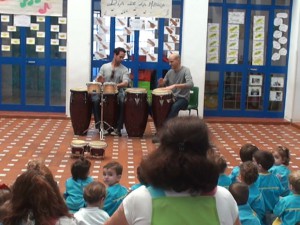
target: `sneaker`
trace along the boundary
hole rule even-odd
[[[111,135],[116,136],[117,136],[121,137],[121,133],[120,130],[114,129],[111,133]]]
[[[152,143],[159,143],[160,142],[159,139],[157,135],[154,135],[152,139]]]

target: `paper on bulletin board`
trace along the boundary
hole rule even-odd
[[[156,54],[152,54],[148,53],[146,56],[146,61],[149,62],[157,62],[158,60],[158,55]]]
[[[31,22],[30,17],[31,16],[25,15],[14,15],[14,26],[26,27],[30,27]]]
[[[243,12],[229,12],[228,17],[228,23],[231,24],[244,24],[245,17],[245,13]]]
[[[132,30],[144,30],[145,28],[145,20],[141,19],[130,19],[130,26]]]
[[[50,45],[59,45],[59,39],[51,39],[50,41]]]
[[[1,32],[1,38],[9,38],[10,37],[10,33],[8,32]]]
[[[145,23],[145,29],[148,30],[153,30],[158,28],[158,21],[154,20],[146,20]]]
[[[36,45],[36,52],[44,52],[45,50],[45,46],[43,45]]]
[[[270,101],[282,101],[283,93],[282,91],[270,91]]]
[[[18,38],[12,38],[11,41],[12,46],[14,44],[15,45],[19,45],[20,43],[20,39]]]
[[[105,51],[96,51],[94,54],[96,59],[98,60],[106,58],[106,54]]]
[[[10,21],[10,17],[7,15],[1,15],[1,22],[9,22]]]
[[[16,30],[16,26],[7,26],[7,31],[11,32],[15,32]]]
[[[36,37],[39,38],[45,38],[45,32],[41,31],[39,31],[36,33]]]
[[[35,38],[29,37],[27,38],[26,39],[26,44],[29,45],[34,45],[35,43]]]
[[[9,45],[2,45],[1,48],[2,51],[10,51],[11,50],[11,46]]]
[[[137,17],[151,17],[166,18],[170,18],[172,14],[172,0],[134,0],[130,1],[124,0],[113,0],[115,1],[107,0],[101,0],[101,10],[104,16],[109,16],[114,17],[118,16]]]
[[[52,16],[62,16],[63,8],[63,0],[36,0],[32,1],[24,0],[11,0],[9,1],[0,1],[0,14],[10,14],[29,15],[33,15]]]
[[[67,51],[67,47],[65,46],[59,46],[59,52],[66,52]]]

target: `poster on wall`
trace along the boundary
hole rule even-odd
[[[0,3],[0,14],[16,14],[27,15],[58,16],[62,16],[63,8],[63,0],[1,0]]]
[[[114,17],[118,16],[137,17],[150,17],[167,18],[171,18],[172,14],[172,0],[134,0],[130,1],[124,0],[101,0],[101,8],[103,15],[101,16],[109,16]]]

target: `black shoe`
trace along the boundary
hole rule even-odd
[[[159,143],[160,142],[158,136],[156,134],[154,137],[153,135],[152,142],[153,143]]]

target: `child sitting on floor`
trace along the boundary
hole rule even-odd
[[[259,150],[255,145],[249,143],[245,143],[241,148],[239,152],[240,158],[242,162],[251,161],[254,153]],[[239,181],[237,179],[239,175],[240,171],[240,167],[239,166],[235,166],[232,170],[231,174],[229,175],[230,179],[231,177],[232,183]]]
[[[122,202],[125,197],[128,193],[128,192],[127,188],[123,186],[119,183],[121,179],[123,168],[123,167],[119,162],[113,161],[108,163],[103,167],[103,176],[104,182],[107,186],[107,195],[105,200],[103,209],[111,216],[117,209]]]
[[[290,160],[290,152],[288,148],[281,146],[279,146],[272,152],[275,162],[274,164],[269,171],[270,172],[278,177],[284,189],[282,196],[286,196],[290,194],[289,185],[289,178],[288,178],[291,171],[290,170],[288,167]]]
[[[106,195],[106,189],[105,185],[100,182],[98,182],[94,181],[86,186],[84,190],[84,195],[83,195],[85,202],[86,200],[87,205],[85,208],[81,208],[79,211],[74,214],[74,216],[78,224],[83,225],[95,225],[93,224],[103,225],[106,220],[109,219],[109,215],[103,210],[102,209],[103,205]]]
[[[66,190],[64,194],[65,200],[66,198],[66,203],[70,212],[74,213],[76,212],[81,208],[86,206],[83,196],[83,190],[89,183],[93,182],[93,178],[89,176],[89,174],[91,163],[90,161],[82,157],[74,162],[71,167],[71,171],[72,177],[68,179],[67,180],[65,184]]]
[[[278,216],[281,221],[281,224],[283,225],[296,224],[299,220],[300,222],[300,212],[299,208],[300,204],[300,171],[293,171],[289,176],[290,187],[293,194],[282,198],[279,201],[275,206],[273,211],[274,215]]]
[[[227,163],[224,157],[222,156],[216,156],[215,161],[219,171],[218,185],[224,187],[228,189],[231,183],[232,183],[230,177],[225,174],[225,172],[227,168]]]
[[[257,180],[259,175],[257,166],[251,161],[246,161],[248,162],[243,162],[240,166],[240,176],[241,182],[247,184],[249,188],[249,193],[248,202],[250,206],[255,212],[261,223],[263,224],[263,220],[265,213],[265,206],[263,197],[260,190],[258,188],[255,183]]]
[[[261,224],[258,218],[255,213],[250,206],[247,201],[248,201],[249,190],[247,185],[244,183],[242,183],[237,182],[230,185],[229,190],[232,195],[236,201],[238,205],[239,213],[239,218],[241,222],[242,225],[261,225]]]

